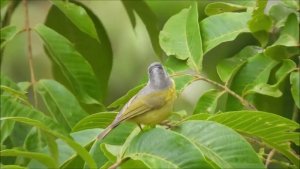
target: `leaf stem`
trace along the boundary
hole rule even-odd
[[[257,110],[255,106],[253,105],[248,101],[230,89],[226,86],[219,83],[208,78],[202,76],[198,74],[193,74],[183,73],[181,74],[174,74],[171,76],[182,76],[186,75],[187,76],[191,76],[195,78],[195,80],[202,80],[212,84],[220,88],[221,88],[228,93],[239,100],[241,103],[242,104],[248,109]]]
[[[33,87],[33,96],[35,106],[36,108],[38,104],[37,95],[37,94],[34,88],[35,88],[35,85],[36,81],[34,72],[33,63],[32,45],[31,32],[29,21],[28,3],[28,0],[24,0],[25,16],[25,29],[27,33],[27,41],[28,57],[28,61],[30,73],[31,83]]]

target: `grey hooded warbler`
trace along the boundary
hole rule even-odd
[[[126,121],[132,121],[138,124],[153,125],[158,124],[169,117],[169,116],[172,111],[174,102],[176,98],[176,94],[175,85],[174,81],[169,76],[161,63],[156,62],[151,64],[148,68],[148,75],[149,79],[147,85],[143,88],[134,96],[130,99],[120,111],[117,115],[112,123],[104,130],[98,135],[97,139],[102,139],[114,128],[118,126],[121,122]]]

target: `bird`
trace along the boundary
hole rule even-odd
[[[107,127],[98,135],[97,139],[102,140],[106,136],[116,127],[121,123],[125,121],[131,121],[136,123],[140,126],[141,124],[148,125],[155,125],[167,119],[171,113],[173,109],[174,102],[177,98],[176,94],[175,83],[173,79],[169,75],[160,62],[153,62],[148,68],[148,81],[145,87],[144,87],[125,104],[119,112],[111,124]]]

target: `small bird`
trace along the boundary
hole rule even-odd
[[[130,99],[120,111],[117,115],[112,123],[104,130],[98,135],[97,139],[100,140],[104,138],[114,128],[118,126],[121,122],[126,121],[132,121],[136,123],[140,126],[140,124],[150,125],[154,125],[159,123],[168,118],[172,111],[174,102],[176,98],[175,84],[161,64],[158,62],[153,62],[148,68],[148,73],[149,79],[147,85],[143,88],[134,96]]]

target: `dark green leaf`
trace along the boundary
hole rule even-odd
[[[295,103],[300,110],[300,88],[299,90],[300,84],[300,73],[299,71],[297,72],[292,72],[290,75],[290,82],[292,86],[291,89],[292,95]]]
[[[282,93],[279,88],[282,82],[289,73],[295,69],[296,65],[292,60],[286,59],[284,60],[283,61],[281,67],[276,71],[275,75],[276,83],[272,85],[263,83],[258,84],[254,86],[251,87],[253,88],[248,88],[244,93],[244,95],[246,95],[253,92],[257,93],[274,97],[279,97],[283,94]]]
[[[270,46],[265,50],[265,54],[276,59],[283,59],[288,58],[295,55],[299,53],[299,38],[298,40],[299,34],[299,23],[296,15],[294,14],[290,14],[287,19],[284,27],[280,34],[279,38]]]
[[[264,166],[251,146],[245,139],[233,130],[222,125],[214,122],[202,121],[187,121],[179,126],[179,128],[175,130],[184,136],[198,147],[202,152],[205,157],[212,161],[221,168],[231,168],[246,169],[253,168],[257,169],[261,168],[265,168]]]
[[[74,0],[74,3],[84,9],[92,20],[98,34],[98,39],[100,39],[101,43],[95,39],[83,32],[66,17],[56,6],[52,6],[48,13],[45,23],[46,25],[65,37],[73,44],[75,49],[89,62],[99,83],[98,82],[97,91],[98,89],[101,101],[105,98],[106,93],[108,84],[108,81],[112,66],[112,49],[109,41],[108,36],[101,22],[98,18],[92,11],[82,4]],[[55,79],[66,86],[69,90],[73,91],[71,82],[68,82],[59,68],[59,65],[54,62],[53,64],[53,72]],[[95,112],[104,110],[98,109],[93,111]]]
[[[37,90],[42,97],[46,105],[55,120],[62,125],[64,125],[65,128],[70,131],[73,126],[79,121],[83,118],[88,115],[80,106],[79,102],[76,99],[66,88],[57,82],[53,80],[40,80],[37,84]]]
[[[203,49],[204,53],[206,53],[213,48],[222,43],[227,41],[231,41],[235,39],[240,33],[249,32],[247,25],[247,23],[251,16],[250,13],[245,12],[237,13],[233,13],[227,12],[229,13],[224,13],[211,16],[210,16],[206,18],[200,22],[200,27],[203,45]]]
[[[92,20],[85,10],[84,8],[73,3],[59,0],[52,0],[52,3],[56,6],[69,18],[71,22],[75,25],[83,32],[94,38],[99,41],[96,29],[94,24]]]
[[[262,53],[261,53],[249,58],[248,58],[247,62],[237,73],[232,81],[230,88],[238,94],[243,96],[247,93],[247,89],[251,89],[254,86],[261,83],[267,83],[268,81],[271,70],[278,64],[278,62],[268,57],[267,57]],[[229,95],[228,97],[227,104],[227,110],[239,110],[243,108],[241,104],[234,97]]]
[[[247,59],[257,54],[261,49],[256,46],[247,46],[240,51],[240,52],[233,56],[233,57],[222,60],[217,66],[217,71],[220,78],[223,82],[228,82],[236,73],[241,67],[241,66],[247,62]]]
[[[38,25],[35,29],[44,41],[46,47],[52,58],[59,66],[64,75],[72,86],[83,102],[89,104],[99,104],[100,97],[99,82],[96,78],[92,68],[90,65],[74,47],[67,39],[53,30],[43,25]]]
[[[168,56],[173,55],[177,58],[183,60],[187,60],[187,64],[194,70],[198,71],[202,69],[202,62],[203,56],[202,43],[201,39],[199,26],[198,21],[198,15],[197,4],[193,3],[191,7],[187,9],[184,9],[179,13],[171,17],[165,24],[163,29],[160,33],[159,37],[160,45]]]

